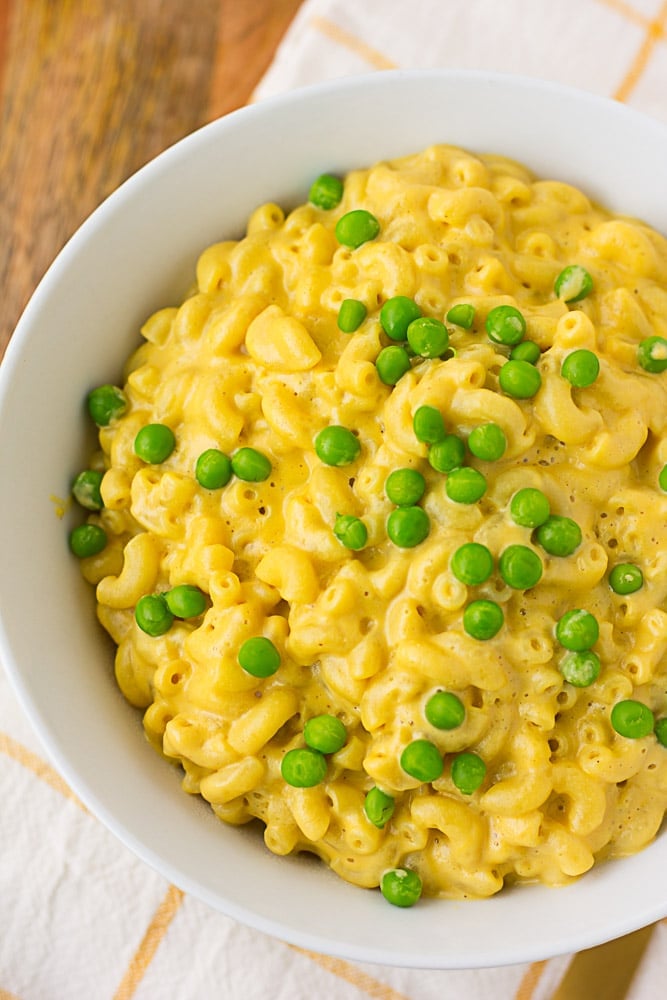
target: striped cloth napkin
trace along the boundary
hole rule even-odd
[[[333,1000],[434,1000],[449,996],[464,1000],[650,1000],[664,992],[667,975],[667,925],[666,921],[596,949],[532,964],[474,971],[427,971],[398,969],[348,962],[297,949],[238,924],[178,890],[136,859],[86,810],[47,761],[37,739],[0,670],[0,1000],[304,1000],[314,995]],[[655,0],[446,0],[305,0],[254,95],[258,99],[322,79],[394,67],[456,67],[508,71],[560,81],[617,99],[667,122],[667,1]]]

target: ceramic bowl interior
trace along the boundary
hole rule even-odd
[[[540,176],[568,180],[611,209],[642,218],[667,233],[664,165],[667,161],[667,129],[615,103],[536,81],[478,73],[397,71],[329,83],[252,106],[209,125],[161,155],[114,193],[78,231],[48,271],[20,321],[0,370],[0,523],[3,571],[0,577],[0,656],[51,758],[80,798],[135,853],[177,885],[234,918],[302,947],[359,960],[424,968],[471,968],[532,960],[592,946],[667,915],[667,830],[642,854],[598,867],[569,888],[521,887],[480,902],[425,900],[408,912],[388,906],[379,894],[346,885],[313,859],[275,857],[265,849],[259,830],[223,826],[203,803],[181,793],[179,773],[147,748],[139,714],[123,701],[112,676],[112,651],[95,622],[92,597],[66,547],[67,520],[58,519],[53,497],[63,497],[88,448],[81,403],[91,386],[119,379],[122,362],[138,342],[138,327],[155,308],[179,302],[191,281],[198,253],[211,242],[241,235],[250,210],[269,199],[287,207],[305,200],[311,179],[323,170],[339,172],[442,142],[516,158]]]

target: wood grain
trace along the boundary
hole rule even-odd
[[[633,978],[648,946],[656,925],[650,925],[611,942],[577,953],[574,957],[552,1000],[586,1000],[593,996],[598,1000],[626,1000]]]
[[[209,120],[246,103],[301,2],[298,0],[128,0],[57,0],[0,0],[0,178],[0,287],[3,293],[0,320],[0,357],[28,299],[52,259],[88,214],[117,186],[156,154]]]
[[[246,103],[252,91],[269,65],[278,44],[303,0],[277,0],[261,3],[240,1],[236,3],[232,2],[221,5],[221,14],[217,36],[216,58],[211,83],[209,106],[209,117],[213,119]],[[253,82],[249,90],[247,85],[250,78]]]

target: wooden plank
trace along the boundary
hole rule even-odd
[[[217,38],[217,50],[214,71],[212,76],[209,105],[209,117],[213,119],[241,106],[247,102],[253,90],[268,67],[277,46],[301,4],[302,0],[275,0],[248,3],[228,1],[221,4]]]
[[[3,294],[0,318],[0,356],[28,299],[52,259],[81,222],[113,189],[152,157],[211,118],[246,102],[266,67],[276,45],[299,5],[299,0],[187,0],[117,0],[112,4],[98,0],[0,0],[0,31],[4,28],[4,46],[0,46],[2,92],[0,160],[0,285]]]
[[[622,1000],[626,997],[635,973],[643,957],[656,926],[649,926],[613,941],[578,953],[574,957],[552,1000],[589,1000],[593,997],[597,1000]]]

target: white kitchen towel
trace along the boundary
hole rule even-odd
[[[667,122],[667,2],[659,0],[444,0],[308,0],[300,9],[254,96],[259,98],[318,81],[377,69],[442,67],[507,72],[560,82],[622,101],[654,117]]]

